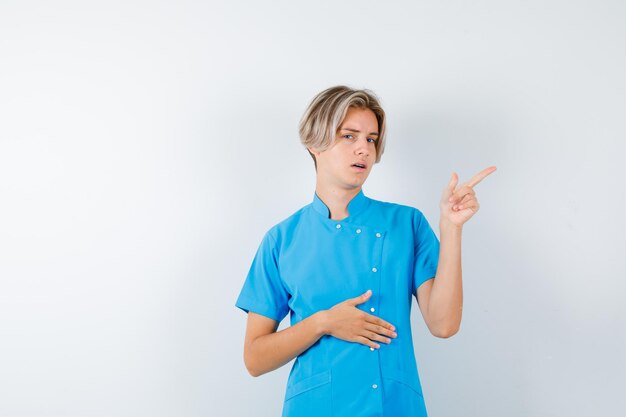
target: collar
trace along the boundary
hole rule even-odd
[[[367,205],[369,199],[364,194],[362,189],[353,197],[349,203],[347,208],[349,217],[352,217],[362,211]],[[328,219],[330,218],[330,210],[326,205],[319,197],[315,191],[314,196],[312,204],[314,209],[323,216]]]

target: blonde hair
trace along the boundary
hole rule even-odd
[[[327,89],[317,94],[310,103],[299,123],[299,133],[301,142],[307,149],[314,161],[315,168],[317,171],[317,162],[315,157],[307,148],[312,147],[324,151],[334,144],[339,126],[341,125],[349,108],[370,109],[375,115],[378,122],[378,130],[379,136],[375,146],[376,150],[376,158],[374,163],[378,163],[384,151],[386,134],[386,120],[385,113],[380,104],[377,96],[370,90],[366,89],[356,90],[343,85],[339,85]]]

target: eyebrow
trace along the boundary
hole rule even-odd
[[[358,130],[349,128],[342,128],[341,130],[349,131],[357,133],[362,133]],[[371,135],[379,136],[380,135],[376,132],[372,132],[368,134]]]

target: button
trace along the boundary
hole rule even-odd
[[[341,227],[341,224],[337,224],[336,227],[338,229],[342,228]]]
[[[361,233],[361,229],[357,229],[356,232],[357,234]]]
[[[371,312],[374,312],[375,310],[374,306],[373,308],[372,306],[370,309]]]
[[[374,389],[378,388],[378,385],[377,384],[373,384],[372,387]]]
[[[381,234],[380,233],[376,233],[376,237],[379,238],[381,237]]]
[[[375,267],[373,267],[372,270],[372,272],[377,272],[377,268]]]
[[[370,347],[370,350],[372,351],[376,350],[372,347]]]

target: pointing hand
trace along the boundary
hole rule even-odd
[[[456,188],[458,181],[458,176],[454,171],[450,181],[444,190],[440,204],[441,214],[441,221],[460,227],[478,211],[480,206],[473,188],[475,186],[487,176],[496,170],[496,166],[491,166],[478,173],[467,182]]]

